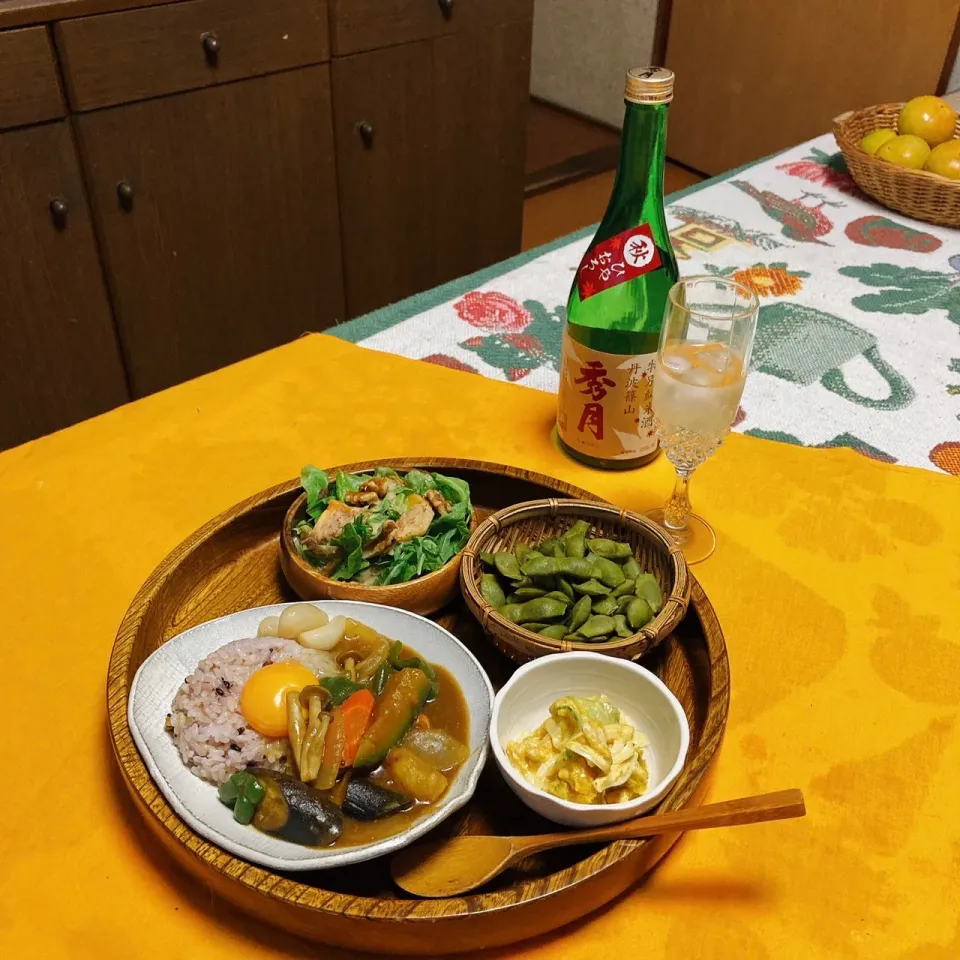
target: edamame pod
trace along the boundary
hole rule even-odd
[[[635,591],[636,597],[641,597],[649,604],[651,611],[655,614],[659,612],[663,604],[662,592],[656,579],[652,574],[645,573],[636,579]]]
[[[606,538],[596,538],[585,541],[588,549],[599,556],[611,559],[625,559],[632,555],[632,549],[629,543],[616,541]]]
[[[494,555],[494,563],[498,572],[505,578],[516,581],[521,579],[523,575],[520,570],[520,566],[515,555],[511,553],[499,552]]]
[[[491,573],[484,573],[482,576],[480,590],[483,598],[485,602],[496,608],[503,606],[506,602],[505,594],[497,579],[496,575]]]
[[[593,615],[579,628],[579,632],[585,638],[589,640],[597,640],[607,636],[615,632],[616,625],[612,617],[601,615]]]
[[[588,619],[591,613],[591,597],[584,594],[573,607],[571,611],[569,628],[571,632],[577,631],[581,625]]]
[[[649,604],[643,598],[635,597],[626,610],[627,621],[632,629],[637,630],[653,619],[653,613]]]
[[[610,588],[604,585],[594,578],[581,583],[574,584],[573,588],[577,593],[595,597],[608,595],[610,592]]]

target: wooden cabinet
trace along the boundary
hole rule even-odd
[[[8,372],[1,382],[0,448],[72,422],[413,294],[517,253],[520,247],[533,0],[39,0],[0,2],[0,345]]]
[[[333,61],[334,101],[347,311],[353,317],[512,255],[520,247],[531,20],[521,18],[481,30],[465,30],[435,39],[394,46]]]
[[[0,355],[3,365],[0,388],[0,448],[11,446],[109,409],[129,399],[122,365],[69,128],[64,121],[0,132]]]
[[[295,338],[306,331],[324,329],[343,315],[339,226],[333,153],[328,66],[318,66],[84,114],[77,121],[107,273],[134,396],[141,396]]]

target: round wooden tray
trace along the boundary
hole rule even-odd
[[[278,541],[282,519],[300,487],[292,480],[246,500],[203,526],[170,554],[142,586],[122,622],[111,654],[107,685],[107,703],[112,743],[125,783],[151,829],[184,867],[243,912],[307,939],[384,954],[439,954],[503,945],[548,931],[599,908],[648,871],[667,851],[678,836],[552,851],[529,859],[475,895],[443,900],[410,899],[391,884],[386,860],[376,860],[352,868],[293,876],[278,875],[229,855],[190,831],[168,806],[151,779],[133,743],[126,720],[128,691],[137,668],[151,652],[175,635],[199,623],[252,606],[295,599],[280,571]],[[689,612],[676,631],[641,662],[656,672],[681,700],[691,727],[691,744],[686,767],[659,810],[676,810],[690,803],[722,739],[729,705],[729,666],[722,631],[708,599],[694,579]],[[595,495],[555,479],[510,467],[465,459],[391,459],[398,469],[418,467],[452,473],[469,481],[480,519],[512,503],[558,495],[597,500]],[[437,834],[534,834],[555,829],[520,804],[489,762],[472,802],[438,828]],[[495,649],[461,601],[434,616],[461,639],[483,663],[496,688],[510,675],[515,665]],[[375,467],[374,461],[344,466],[351,472]]]

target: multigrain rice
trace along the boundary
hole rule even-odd
[[[297,659],[319,678],[339,672],[330,654],[306,649],[294,640],[271,637],[260,637],[234,641],[220,648],[200,662],[193,674],[187,677],[174,699],[168,724],[184,764],[198,777],[219,785],[235,773],[254,765],[283,770],[288,764],[290,744],[286,738],[271,738],[260,735],[247,724],[239,708],[240,694],[245,683],[256,670],[268,664]]]

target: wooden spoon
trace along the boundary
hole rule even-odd
[[[640,818],[595,829],[519,837],[483,836],[465,836],[413,845],[399,852],[391,862],[391,873],[398,886],[412,894],[432,898],[456,896],[480,886],[524,858],[536,853],[563,846],[636,839],[654,835],[689,830],[754,823],[805,816],[803,794],[798,788],[779,792],[728,801]]]

